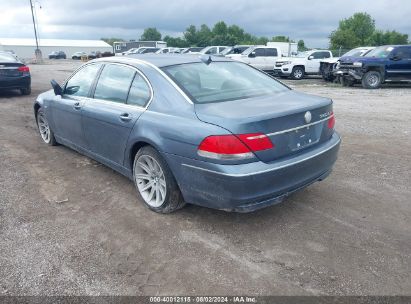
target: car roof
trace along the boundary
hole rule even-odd
[[[153,65],[160,68],[163,67],[182,64],[193,63],[201,63],[202,61],[199,55],[179,54],[154,54],[151,53],[147,54],[136,54],[125,56],[117,56],[101,58],[95,61],[115,62],[119,62],[131,64],[135,63],[136,64],[143,62]],[[231,62],[230,58],[215,56],[210,56],[212,59],[212,61],[221,62]],[[205,58],[208,58],[207,54]]]

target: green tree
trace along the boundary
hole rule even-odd
[[[287,36],[275,36],[273,37],[272,37],[271,41],[274,42],[294,42],[293,40],[289,40],[291,39]]]
[[[394,30],[392,31],[384,31],[378,30],[373,33],[373,35],[369,38],[368,43],[369,45],[373,45],[377,46],[391,44],[408,44],[408,35],[406,34],[402,34]]]
[[[307,46],[306,48],[304,40],[299,40],[298,43],[298,51],[302,52],[307,51]]]
[[[186,40],[180,37],[172,37],[167,35],[167,36],[164,37],[164,40],[167,44],[167,46],[172,47],[177,47],[182,48],[187,47],[189,46]]]
[[[143,33],[140,39],[140,41],[160,41],[162,36],[160,32],[155,28],[146,28]]]
[[[186,30],[184,33],[184,38],[190,46],[197,46],[199,39],[196,26],[192,25],[190,25]]]
[[[197,46],[204,47],[209,46],[211,41],[212,35],[212,33],[210,29],[207,25],[203,24],[202,24],[199,31],[197,31]]]
[[[123,39],[119,38],[103,38],[99,39],[102,40],[109,44],[109,45],[113,46],[113,43],[119,41],[124,41]]]
[[[332,49],[343,48],[351,48],[365,45],[369,38],[375,31],[375,22],[369,14],[365,13],[355,13],[354,15],[346,19],[340,20],[338,29],[332,32],[330,36],[330,45]]]

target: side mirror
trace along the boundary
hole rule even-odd
[[[53,79],[52,81],[51,79],[51,85],[53,88],[55,95],[59,95],[62,96],[62,91],[63,91],[60,85]]]
[[[248,56],[250,58],[255,58],[256,57],[256,53],[255,52],[251,52]]]
[[[314,59],[314,55],[313,57],[312,55],[308,57],[308,60],[310,60]]]

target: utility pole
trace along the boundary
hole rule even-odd
[[[37,61],[41,61],[42,59],[42,54],[39,48],[38,41],[37,30],[34,15],[34,9],[33,5],[32,0],[30,0],[30,5],[32,16],[34,30],[36,45],[35,56]]]

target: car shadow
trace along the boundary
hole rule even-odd
[[[22,96],[21,92],[18,90],[0,90],[0,98],[11,98],[13,97]]]

